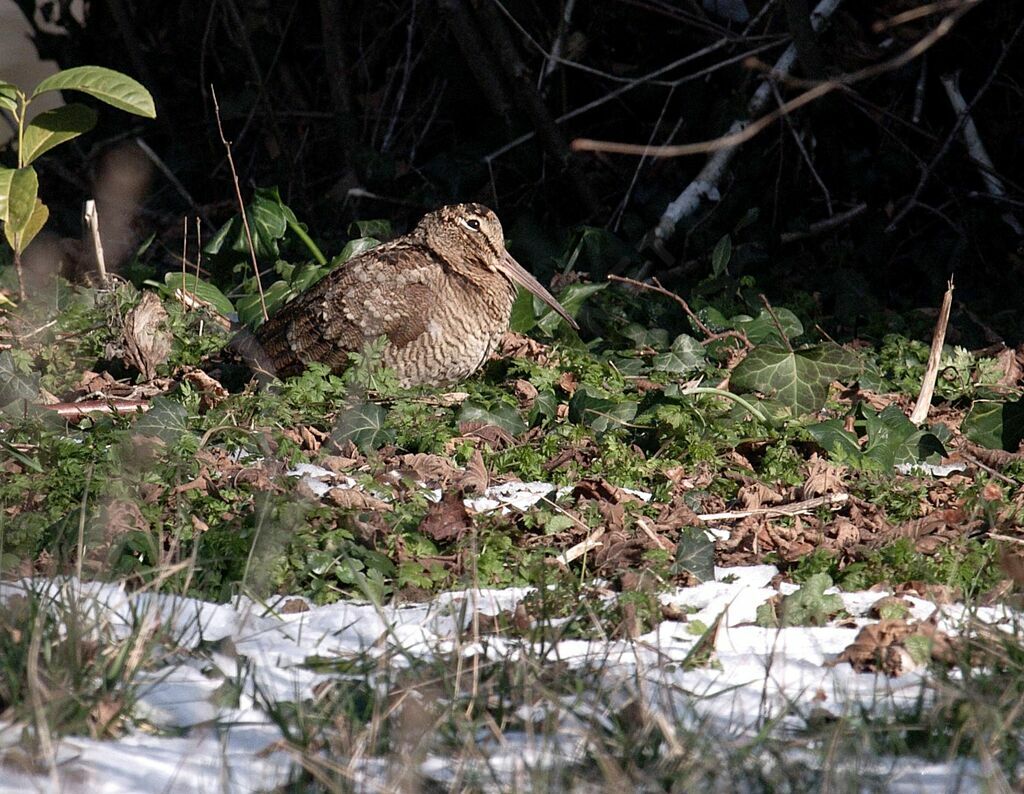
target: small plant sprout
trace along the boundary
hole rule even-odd
[[[84,104],[72,103],[44,112],[29,121],[29,107],[40,95],[53,91],[77,91],[88,94],[116,108],[147,118],[155,118],[156,114],[152,96],[140,83],[120,72],[97,66],[82,66],[61,71],[45,79],[27,94],[11,83],[0,81],[0,109],[12,115],[17,134],[17,168],[0,168],[0,215],[5,237],[12,250],[19,283],[19,297],[24,301],[26,293],[21,263],[22,254],[46,223],[50,212],[38,196],[38,177],[32,163],[47,151],[92,129],[97,121],[97,112]]]

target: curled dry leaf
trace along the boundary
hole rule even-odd
[[[830,493],[844,492],[848,490],[844,485],[842,478],[846,471],[845,467],[834,465],[814,454],[808,461],[808,473],[801,490],[803,500]]]
[[[482,493],[489,485],[489,476],[479,448],[473,450],[473,452],[464,472],[459,479],[458,488],[462,493]]]
[[[147,291],[143,293],[140,301],[128,314],[124,322],[123,335],[124,358],[127,364],[141,372],[146,381],[156,376],[156,368],[167,360],[170,354],[172,345],[172,335],[167,326],[168,315],[156,293]]]
[[[457,540],[466,534],[472,528],[472,521],[464,504],[461,494],[456,491],[447,491],[443,496],[441,501],[431,504],[418,529],[421,533],[435,541],[441,543]]]
[[[392,505],[362,491],[352,488],[336,488],[330,489],[327,493],[327,499],[333,504],[341,508],[371,511],[376,512],[393,510]]]
[[[415,478],[430,486],[446,489],[453,481],[458,474],[457,470],[447,458],[438,455],[426,453],[402,454],[398,458],[401,469],[411,471]]]

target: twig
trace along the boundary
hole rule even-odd
[[[231,145],[227,140],[223,130],[218,101],[214,87],[211,83],[210,88],[220,140],[225,148],[228,162],[232,177],[234,187],[252,263],[259,294],[261,309],[264,321],[268,319],[263,287],[249,223],[232,154]]]
[[[87,413],[99,413],[123,415],[143,412],[149,410],[151,406],[147,400],[101,400],[97,399],[73,403],[65,402],[41,405],[41,408],[54,412],[59,416],[71,419],[77,419],[84,418]]]
[[[697,518],[704,522],[716,521],[737,520],[757,515],[772,516],[790,516],[808,513],[822,506],[837,507],[849,501],[849,495],[845,493],[837,494],[831,494],[785,505],[779,505],[755,509],[709,514],[699,514]]]
[[[768,85],[763,83],[748,102],[748,118],[733,122],[727,134],[718,138],[697,143],[657,147],[584,139],[574,140],[572,146],[577,150],[671,157],[702,153],[713,153],[700,173],[666,209],[651,236],[656,246],[672,236],[679,222],[696,211],[702,198],[717,194],[717,185],[735,154],[737,146],[751,139],[783,116],[836,90],[843,90],[853,84],[899,68],[917,58],[949,33],[958,19],[982,0],[962,0],[954,12],[941,20],[935,28],[902,53],[887,61],[817,84],[772,112],[751,122],[749,118],[763,111],[770,93]],[[796,60],[796,47],[790,46],[773,67],[774,75],[789,75]],[[841,0],[820,0],[811,23],[820,26],[825,18],[836,10]]]
[[[929,163],[923,168],[917,184],[911,195],[886,227],[887,232],[893,232],[906,215],[918,205],[918,200],[939,161],[945,156],[967,118],[967,115],[985,94],[997,75],[1024,26],[1024,20],[1017,27],[1004,47],[991,71],[971,101],[966,107],[966,113],[959,115],[956,122]],[[948,20],[952,18],[952,15],[943,19],[936,31]]]
[[[555,561],[565,566],[576,559],[586,554],[591,550],[598,548],[602,546],[600,539],[605,533],[605,529],[602,527],[597,529],[588,537],[555,557]]]
[[[929,355],[918,398],[909,420],[915,425],[921,425],[927,417],[931,402],[941,362],[941,355],[947,330],[953,292],[953,279],[949,280],[934,331]]]
[[[955,113],[963,119],[960,134],[972,160],[976,165],[987,190],[990,195],[1001,199],[1006,193],[1002,181],[996,172],[994,166],[975,124],[968,105],[959,89],[959,71],[939,77]],[[1008,209],[1001,216],[1005,223],[1019,236],[1024,236],[1024,228],[1013,214]]]
[[[640,289],[652,291],[669,298],[679,304],[687,316],[705,336],[704,343],[715,341],[726,338],[735,338],[739,340],[749,349],[751,345],[744,332],[732,330],[717,333],[708,328],[692,310],[686,301],[679,295],[664,288],[656,278],[651,280],[655,283],[651,284],[634,279],[613,274],[608,274],[608,280],[627,284]]]
[[[99,227],[98,213],[94,199],[90,199],[85,202],[84,220],[89,230],[92,243],[97,275],[99,280],[100,287],[104,289],[108,288],[108,281],[102,244]]]
[[[562,60],[561,55],[575,6],[576,0],[565,0],[556,35],[546,59],[544,67],[538,77],[537,90],[541,89],[544,83],[554,71]]]
[[[183,216],[183,237],[181,263],[181,287],[179,296],[183,310],[188,311],[190,307],[186,305],[184,296],[187,291],[186,282],[186,268],[187,256],[188,234],[188,223],[187,216]]]
[[[792,346],[784,329],[776,313],[767,298],[765,294],[761,293],[758,296],[764,306],[777,330],[789,353],[794,353]]]
[[[203,212],[187,189],[163,160],[141,137],[135,137],[134,142],[161,173],[178,193],[189,205],[193,212],[199,214]]]
[[[780,243],[786,244],[813,237],[833,230],[849,222],[865,212],[867,208],[867,203],[860,203],[852,208],[812,224],[804,231],[784,233],[780,237]]]
[[[792,136],[797,147],[807,165],[811,175],[822,191],[829,217],[834,215],[830,191],[817,171],[813,161],[793,123],[790,115],[785,115],[783,119]],[[769,82],[777,102],[781,106],[784,102],[775,82]]]

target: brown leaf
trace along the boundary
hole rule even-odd
[[[167,327],[168,315],[156,293],[147,291],[142,294],[140,302],[128,314],[125,320],[123,334],[124,357],[127,364],[140,371],[146,380],[152,379],[156,374],[156,368],[167,360],[171,351],[172,336]]]
[[[444,489],[448,487],[457,475],[457,471],[448,458],[437,455],[425,453],[418,453],[414,454],[403,454],[398,457],[401,468],[410,470],[416,478],[426,484]]]
[[[502,450],[515,444],[515,437],[503,428],[493,425],[476,422],[460,422],[459,431],[461,435],[467,438],[477,438],[496,450]]]
[[[441,543],[460,539],[472,528],[472,521],[464,505],[461,494],[454,490],[445,492],[440,502],[432,503],[418,528],[420,532],[435,541]]]
[[[200,392],[200,412],[203,413],[216,406],[229,396],[228,390],[218,381],[202,370],[195,368],[184,373],[184,380],[188,382]]]
[[[842,476],[846,471],[845,467],[834,465],[814,454],[808,461],[808,473],[801,490],[803,499],[808,499],[830,493],[846,491],[842,481]]]
[[[475,448],[466,468],[459,480],[457,489],[464,493],[481,493],[486,490],[489,483],[489,476],[479,448]]]
[[[578,387],[578,381],[574,373],[570,371],[564,371],[559,378],[556,384],[571,397]]]
[[[527,380],[521,379],[517,379],[512,386],[515,393],[521,409],[527,410],[532,407],[538,395],[538,391],[535,386]]]
[[[1003,373],[998,382],[998,385],[1009,388],[1014,388],[1024,375],[1024,370],[1018,360],[1016,352],[1012,349],[1006,348],[999,353],[996,357],[999,368]]]
[[[331,503],[341,508],[374,511],[393,511],[392,505],[355,488],[343,488],[337,487],[329,490],[326,495]]]

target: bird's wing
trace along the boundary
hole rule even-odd
[[[284,377],[301,371],[306,363],[316,361],[340,370],[347,365],[349,352],[359,352],[367,344],[384,335],[394,347],[401,348],[426,331],[429,311],[444,275],[440,262],[424,246],[397,241],[361,254],[333,271],[277,312],[254,333],[260,349],[255,358],[261,368]]]

